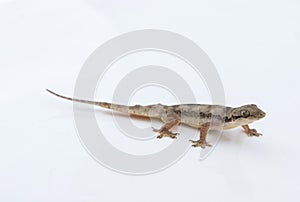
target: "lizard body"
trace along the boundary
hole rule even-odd
[[[103,102],[91,101],[67,97],[58,94],[47,89],[47,91],[61,98],[73,101],[94,105],[113,110],[123,113],[136,116],[153,118],[155,119],[159,119],[165,124],[159,129],[153,129],[153,131],[159,133],[158,138],[166,137],[175,138],[179,134],[171,132],[174,127],[180,124],[184,124],[194,128],[200,129],[200,139],[195,141],[191,140],[194,147],[199,147],[212,146],[206,142],[206,136],[209,130],[212,129],[220,130],[220,124],[224,123],[221,129],[225,130],[237,127],[242,126],[248,136],[258,136],[262,135],[254,129],[250,129],[248,125],[249,124],[264,117],[266,114],[254,104],[244,105],[236,108],[219,105],[195,104],[167,105],[158,104],[142,106],[140,105],[129,106]]]

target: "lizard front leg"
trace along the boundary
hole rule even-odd
[[[200,139],[196,141],[192,140],[189,140],[194,144],[191,146],[196,147],[206,148],[204,147],[208,146],[209,146],[209,147],[213,145],[208,144],[206,141],[206,137],[208,133],[209,129],[210,123],[206,123],[202,125],[200,129]]]
[[[167,113],[166,120],[165,119],[165,124],[159,129],[152,128],[154,132],[159,132],[160,134],[156,137],[158,138],[167,137],[171,137],[169,138],[175,139],[178,134],[179,133],[172,133],[171,130],[172,129],[179,124],[180,124],[180,117],[175,113]]]
[[[242,125],[243,128],[245,132],[249,137],[252,136],[258,136],[256,137],[261,136],[262,136],[262,134],[257,132],[257,130],[255,129],[250,129],[248,125]]]

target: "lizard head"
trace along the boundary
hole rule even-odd
[[[240,107],[234,108],[233,108],[227,112],[227,118],[231,121],[239,121],[239,122],[244,124],[251,123],[264,117],[265,117],[266,114],[254,104],[250,104],[248,105],[244,105]]]

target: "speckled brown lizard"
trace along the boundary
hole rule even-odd
[[[244,106],[232,108],[220,105],[194,104],[190,104],[172,105],[170,106],[158,104],[143,106],[139,105],[129,106],[109,103],[84,100],[73,98],[65,97],[47,89],[47,91],[61,98],[73,101],[94,105],[132,115],[159,119],[165,124],[159,129],[153,129],[153,131],[159,133],[158,138],[166,137],[175,138],[178,134],[171,131],[174,127],[180,124],[184,124],[200,130],[200,137],[198,141],[190,140],[194,144],[191,146],[205,148],[205,146],[212,146],[206,142],[206,138],[207,134],[210,129],[215,130],[223,129],[224,130],[242,126],[245,132],[249,136],[258,136],[262,135],[254,129],[250,129],[247,125],[264,117],[266,114],[254,104],[242,105]]]

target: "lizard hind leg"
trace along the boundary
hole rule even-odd
[[[152,128],[154,132],[158,132],[160,134],[156,137],[159,138],[168,137],[174,139],[175,139],[178,134],[179,136],[179,133],[174,133],[170,131],[176,126],[180,124],[180,118],[177,114],[173,113],[167,113],[166,120],[165,119],[165,124],[159,129]]]
[[[208,123],[205,124],[204,123],[200,129],[200,136],[199,140],[193,141],[195,140],[189,140],[194,144],[191,146],[196,147],[200,147],[204,149],[206,146],[211,147],[212,145],[211,146],[208,142],[207,144],[206,138],[209,128],[210,124]]]

